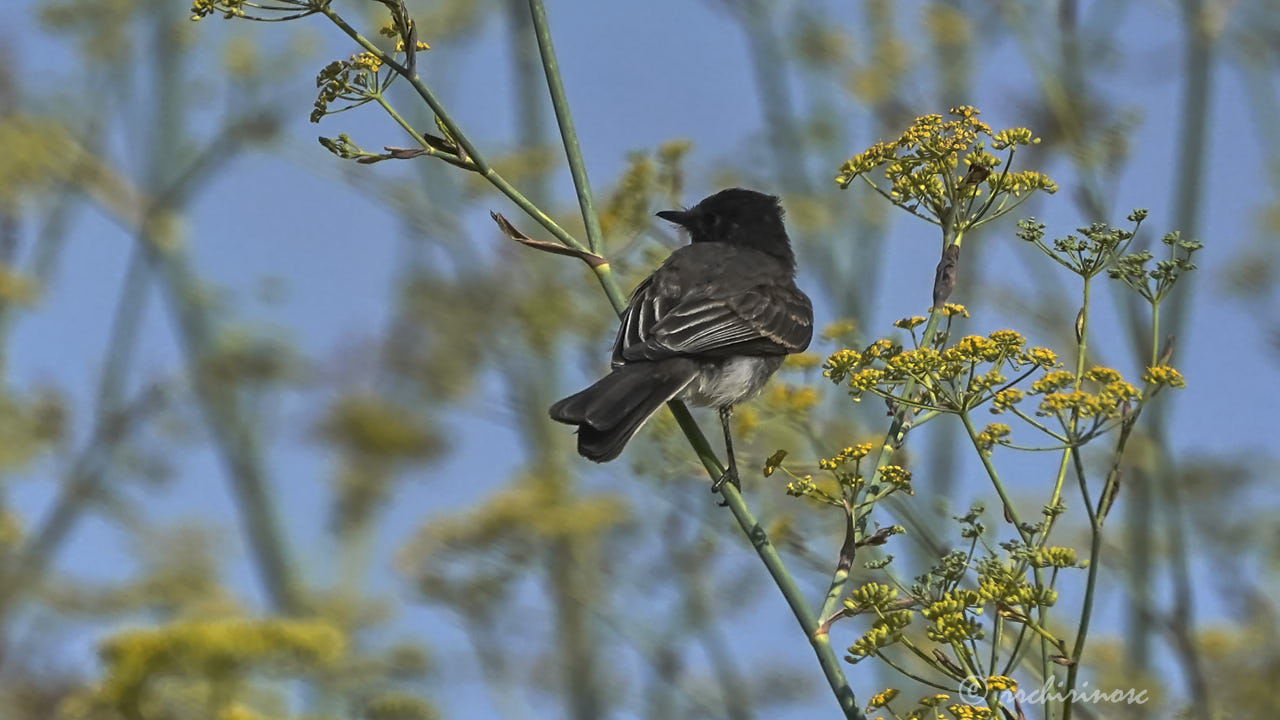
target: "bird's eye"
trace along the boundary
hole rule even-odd
[[[710,214],[706,216],[705,224],[709,228],[715,228],[719,226],[721,221],[720,217],[715,214]]]

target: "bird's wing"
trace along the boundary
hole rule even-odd
[[[760,284],[720,297],[695,292],[682,297],[669,297],[651,277],[637,288],[622,323],[614,350],[614,363],[691,355],[715,357],[793,353],[806,349],[812,336],[812,306],[807,296],[792,285]]]

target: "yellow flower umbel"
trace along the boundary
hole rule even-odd
[[[866,711],[869,712],[874,709],[885,707],[895,698],[899,695],[899,690],[892,688],[887,688],[871,697],[866,707]]]
[[[986,683],[989,690],[1000,691],[1016,691],[1018,686],[1016,680],[1007,676],[1001,675],[994,675],[987,678]]]
[[[894,204],[932,223],[951,228],[960,233],[1008,213],[1036,191],[1056,192],[1057,185],[1042,173],[1034,171],[1011,171],[1015,148],[1040,142],[1026,127],[995,131],[986,123],[978,119],[979,111],[969,105],[949,109],[948,120],[938,113],[918,117],[896,140],[879,142],[846,161],[834,180],[844,189],[859,177]],[[1003,158],[988,152],[987,148],[999,152],[1008,151]],[[883,179],[872,179],[872,173],[879,170]]]
[[[1179,371],[1172,367],[1165,365],[1158,365],[1148,368],[1143,377],[1144,382],[1154,386],[1166,386],[1178,389],[1186,387],[1185,380]]]

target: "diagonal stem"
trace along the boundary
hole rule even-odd
[[[880,468],[886,464],[905,434],[907,421],[913,410],[909,407],[903,407],[894,416],[887,431],[874,467],[873,474],[867,483],[868,486],[876,485],[880,476]],[[846,590],[852,565],[852,556],[845,558],[843,554],[832,576],[827,594],[819,614],[821,618],[830,617],[837,607]],[[942,307],[933,307],[923,331],[922,347],[927,347],[932,345],[940,321],[944,313]],[[851,553],[863,535],[859,519],[855,517],[852,529],[854,538],[846,538],[846,547]],[[915,390],[918,384],[915,378],[910,378],[904,386],[902,396],[909,398]],[[964,237],[958,232],[948,244],[959,245]]]
[[[529,5],[550,95],[569,165],[587,235],[589,250],[599,253],[604,245],[598,213],[594,210],[592,194],[578,138],[574,126],[554,49],[545,9],[542,0],[529,0]]]

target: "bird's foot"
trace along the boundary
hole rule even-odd
[[[711,488],[711,492],[716,493],[721,492],[725,483],[732,484],[740,493],[741,489],[740,479],[735,468],[730,468],[725,470],[721,477],[712,483]],[[721,501],[720,506],[724,507],[728,503]]]

